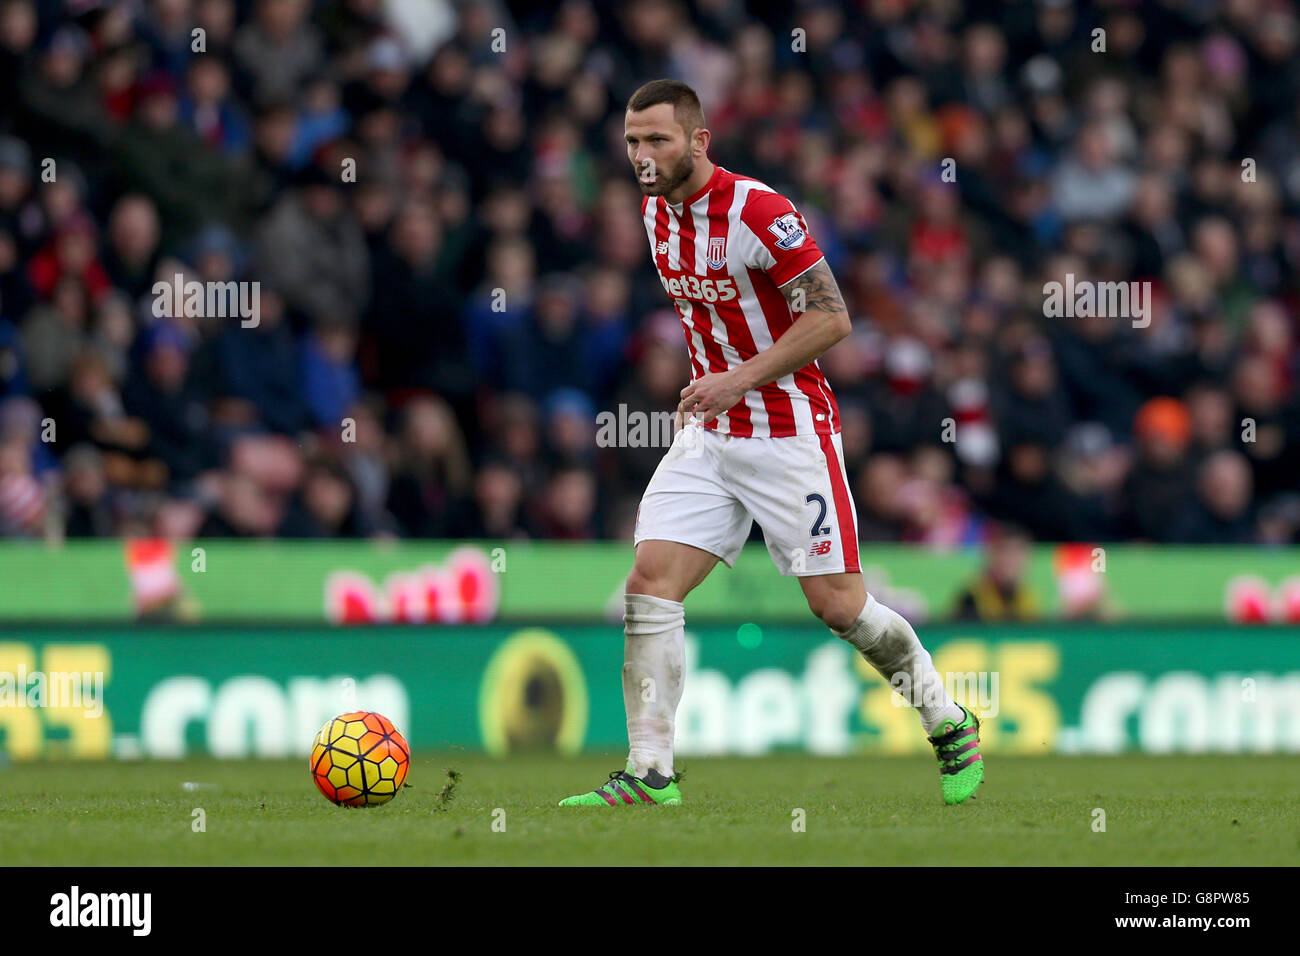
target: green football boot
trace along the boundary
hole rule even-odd
[[[681,805],[682,799],[677,783],[680,773],[669,779],[651,768],[643,778],[633,777],[630,767],[623,771],[611,772],[607,783],[588,793],[571,796],[559,802],[558,806],[627,806],[640,804],[655,805]]]
[[[975,797],[975,792],[984,778],[984,764],[979,748],[979,720],[974,714],[959,704],[966,717],[959,723],[955,724],[950,720],[945,721],[929,739],[940,763],[942,796],[946,804],[958,804]]]

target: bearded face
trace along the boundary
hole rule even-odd
[[[625,135],[629,160],[643,195],[655,197],[679,193],[696,172],[695,158],[692,154],[692,135],[695,125],[688,131],[679,120],[670,104],[662,103],[637,112],[628,112],[625,119]]]
[[[691,177],[695,169],[695,163],[687,141],[679,155],[667,169],[656,164],[652,167],[643,163],[643,168],[637,170],[638,183],[643,194],[649,196],[663,196],[677,189]]]

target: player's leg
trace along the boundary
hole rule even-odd
[[[674,777],[673,752],[676,710],[682,696],[685,653],[683,598],[705,578],[719,560],[718,556],[695,546],[664,540],[648,539],[637,544],[633,568],[628,577],[625,596],[625,649],[622,679],[629,742],[628,773],[654,783]]]
[[[612,773],[608,782],[593,791],[565,799],[560,805],[628,805],[638,803],[681,803],[673,762],[675,714],[682,695],[685,660],[683,599],[707,576],[719,559],[731,566],[742,547],[753,521],[716,477],[715,436],[699,436],[698,444],[675,442],[648,486],[638,513],[634,561],[625,590],[623,691],[629,739],[629,753],[625,770]]]
[[[928,652],[914,629],[901,614],[875,600],[862,585],[862,574],[830,574],[799,578],[810,608],[839,638],[853,645],[872,667],[915,708],[932,744],[941,749],[940,760],[947,762],[949,757],[959,757],[948,777],[982,761],[979,751],[979,719],[952,699]],[[959,780],[945,780],[944,798],[960,793],[966,785],[956,786]],[[939,742],[954,731],[961,731],[953,741]],[[982,777],[983,767],[970,777]],[[958,744],[955,751],[948,744]]]
[[[940,764],[942,793],[946,803],[960,803],[973,796],[985,773],[979,746],[979,725],[977,717],[952,699],[928,652],[907,620],[865,592],[860,572],[799,577],[811,610],[840,638],[851,644],[876,671],[916,708]]]
[[[664,600],[679,603],[702,582],[720,559],[718,555],[695,546],[668,540],[648,539],[639,542],[635,547],[634,563],[625,585],[625,594],[651,596]]]
[[[750,481],[738,476],[737,496],[763,528],[771,557],[783,575],[798,576],[811,610],[828,625],[836,635],[852,645],[887,681],[914,689],[910,699],[941,762],[944,801],[957,803],[971,796],[983,775],[976,718],[952,700],[928,653],[907,620],[866,593],[860,570],[855,512],[838,434],[803,437],[760,439],[742,449],[750,467],[727,467],[728,476],[756,475]]]
[[[948,694],[928,652],[907,620],[866,593],[860,572],[799,577],[799,582],[811,609],[836,635],[853,645],[878,672],[916,706],[924,729],[930,735],[949,718],[959,724],[964,713]]]

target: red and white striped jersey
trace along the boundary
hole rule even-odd
[[[681,317],[695,381],[706,373],[727,371],[772,345],[796,319],[779,288],[824,259],[804,220],[789,200],[764,184],[717,166],[706,186],[680,204],[669,204],[664,197],[644,197],[642,214],[656,268]],[[836,400],[816,360],[804,367],[745,394],[740,402],[705,426],[733,436],[772,437],[839,433],[840,425]]]

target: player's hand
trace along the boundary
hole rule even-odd
[[[702,423],[707,423],[739,402],[747,390],[736,374],[732,371],[706,374],[683,389],[678,411],[683,414],[692,413]]]

